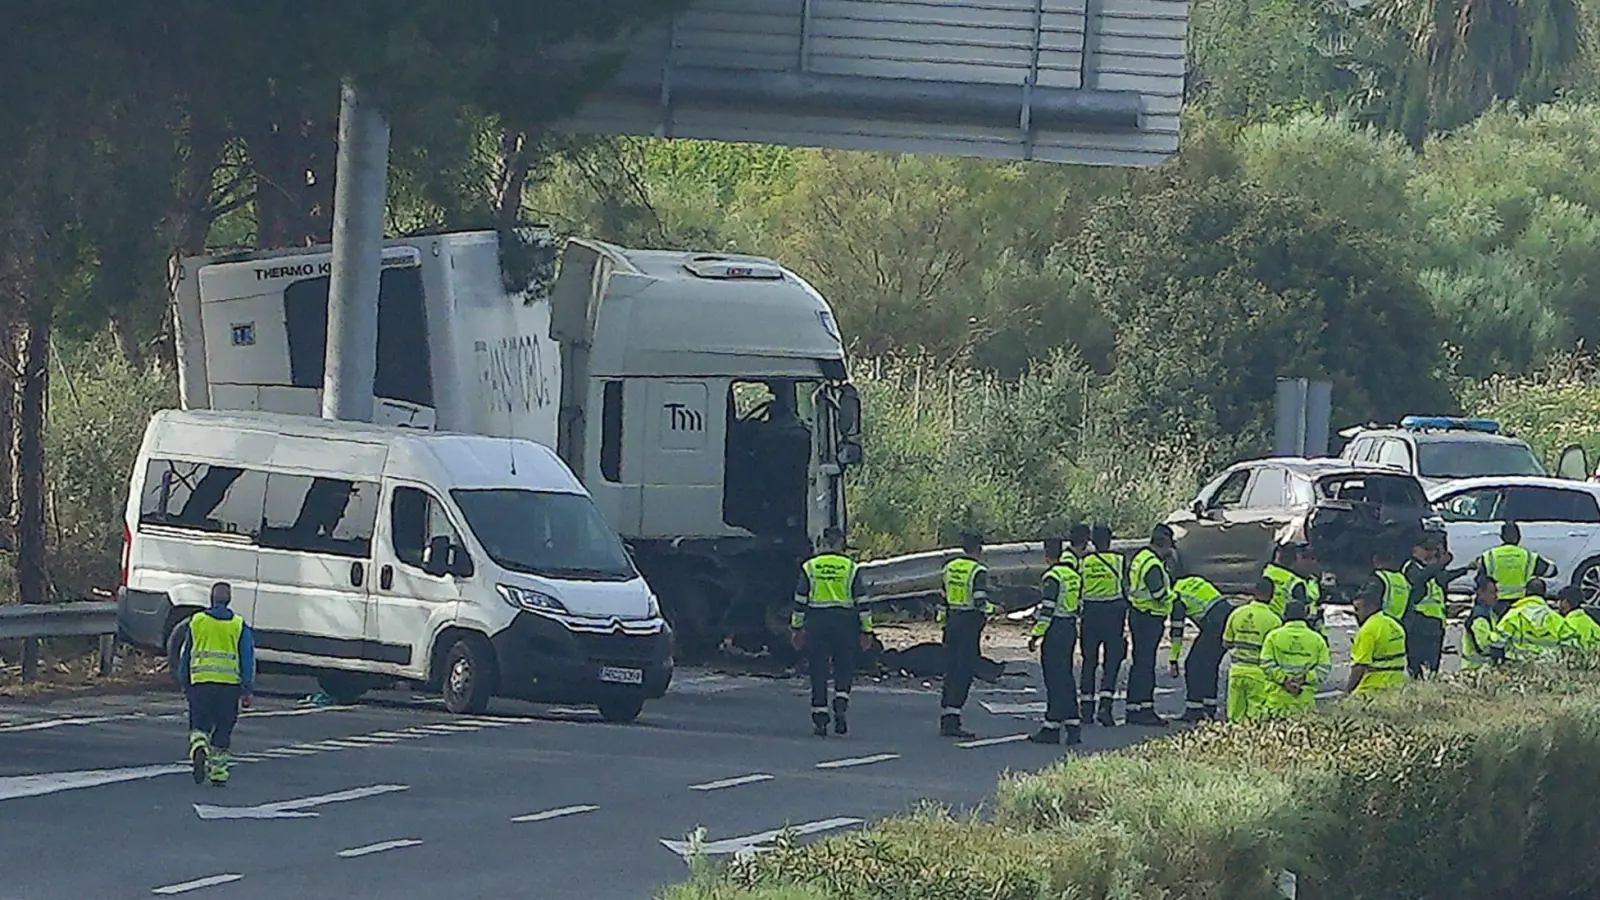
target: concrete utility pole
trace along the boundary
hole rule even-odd
[[[332,235],[332,257],[322,409],[322,418],[370,422],[374,413],[374,386],[377,355],[377,328],[390,128],[384,113],[349,80],[342,85]]]

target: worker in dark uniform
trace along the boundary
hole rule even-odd
[[[230,610],[231,584],[219,581],[211,586],[209,608],[190,617],[175,673],[188,694],[189,750],[195,784],[207,781],[220,788],[229,781],[231,740],[240,709],[250,707],[255,670],[253,633],[242,617]]]
[[[1073,654],[1078,642],[1078,621],[1081,604],[1081,577],[1077,570],[1078,559],[1074,556],[1062,556],[1062,543],[1058,538],[1045,541],[1048,568],[1042,579],[1041,595],[1029,644],[1029,651],[1039,651],[1047,696],[1046,711],[1042,728],[1029,738],[1033,743],[1060,744],[1065,730],[1065,743],[1073,745],[1081,742],[1081,722],[1073,666]]]
[[[1446,596],[1450,582],[1468,571],[1467,567],[1452,570],[1448,568],[1452,558],[1445,547],[1443,536],[1437,533],[1420,533],[1414,543],[1411,558],[1404,563],[1401,571],[1410,586],[1407,605],[1400,619],[1406,633],[1407,667],[1412,679],[1421,678],[1425,670],[1433,674],[1440,672],[1447,620]]]
[[[988,616],[994,609],[988,598],[988,569],[979,561],[983,544],[981,535],[969,533],[962,537],[962,554],[945,565],[943,573],[944,619],[943,627],[944,673],[941,701],[940,734],[945,737],[970,738],[975,736],[962,727],[961,716],[981,653],[981,636]]]
[[[1066,549],[1063,554],[1062,560],[1071,564],[1079,572],[1081,580],[1083,558],[1091,552],[1091,530],[1088,524],[1079,522],[1072,525],[1068,533]],[[1086,684],[1078,679],[1080,721],[1088,721],[1093,715],[1095,700],[1094,684]],[[1080,611],[1080,618],[1076,628],[1079,643],[1078,650],[1080,659],[1087,660],[1087,644]]]
[[[836,527],[824,530],[818,553],[803,564],[796,586],[791,623],[793,646],[807,653],[811,686],[811,716],[816,736],[826,736],[829,722],[828,682],[831,667],[834,690],[831,709],[835,734],[844,735],[848,730],[847,715],[857,647],[864,651],[870,648],[873,628],[870,610],[862,601],[857,563],[844,555],[844,536]]]
[[[1220,714],[1218,695],[1219,691],[1219,669],[1226,649],[1223,636],[1233,606],[1210,581],[1198,576],[1187,576],[1173,584],[1174,610],[1171,622],[1171,677],[1178,678],[1185,619],[1195,621],[1199,632],[1197,639],[1184,662],[1183,672],[1186,690],[1186,709],[1181,721],[1192,723],[1217,718]]]
[[[1108,526],[1096,525],[1090,530],[1094,550],[1082,558],[1080,568],[1083,580],[1082,644],[1083,656],[1079,693],[1090,691],[1096,683],[1096,674],[1101,675],[1094,705],[1083,705],[1081,716],[1087,722],[1092,714],[1096,722],[1107,727],[1116,725],[1112,704],[1122,664],[1127,654],[1126,625],[1128,613],[1126,560],[1121,554],[1111,550],[1112,531]]]
[[[1159,524],[1153,528],[1149,546],[1139,551],[1132,559],[1128,583],[1129,604],[1128,629],[1132,639],[1132,659],[1128,675],[1126,720],[1128,724],[1165,727],[1168,722],[1156,712],[1154,697],[1159,642],[1173,612],[1174,599],[1172,595],[1168,561],[1174,559],[1174,536],[1170,526]]]

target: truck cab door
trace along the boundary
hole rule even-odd
[[[649,379],[640,381],[646,388],[642,470],[641,537],[715,537],[733,533],[723,522],[723,463],[726,426],[724,395],[728,382],[715,380]]]

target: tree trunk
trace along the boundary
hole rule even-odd
[[[509,130],[502,131],[500,143],[500,166],[494,188],[495,194],[493,201],[496,227],[507,228],[516,226],[519,222],[524,192],[533,162],[532,142],[526,133]]]
[[[139,341],[131,332],[127,323],[122,317],[114,315],[109,318],[108,326],[116,350],[131,370],[142,371],[144,367],[144,353]]]
[[[33,313],[16,326],[13,348],[16,370],[12,393],[13,421],[10,461],[12,484],[11,518],[16,532],[14,557],[19,600],[23,603],[45,602],[47,593],[44,434],[49,373],[49,345],[50,327],[48,314]]]

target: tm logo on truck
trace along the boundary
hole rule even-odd
[[[675,402],[668,402],[663,405],[669,419],[669,426],[672,431],[701,432],[704,430],[704,418],[703,413],[683,403]]]

